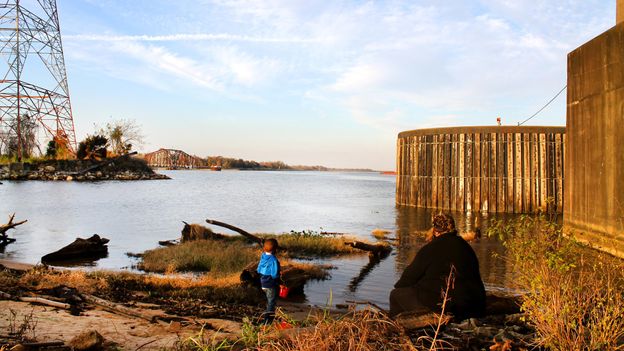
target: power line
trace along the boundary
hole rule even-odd
[[[563,93],[567,87],[567,85],[566,85],[550,100],[541,108],[531,116],[525,120],[521,122],[518,123],[518,126],[522,125],[530,120],[536,116],[551,104],[557,97]]]

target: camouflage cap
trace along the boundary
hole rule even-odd
[[[450,232],[455,230],[455,222],[452,216],[448,214],[441,213],[434,216],[432,225],[434,229],[437,233],[442,234]]]

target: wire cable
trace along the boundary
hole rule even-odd
[[[523,121],[518,123],[518,126],[520,126],[527,122],[536,116],[545,109],[560,95],[566,90],[567,86],[568,85],[566,85],[549,101],[541,108],[531,116],[526,119]]]

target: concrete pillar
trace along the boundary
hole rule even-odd
[[[624,0],[617,0],[616,17],[616,24],[620,24],[620,23],[624,22]]]
[[[624,25],[621,23],[573,51],[568,56],[567,127],[566,137],[565,174],[564,225],[567,231],[575,235],[579,240],[587,242],[603,250],[624,258],[624,155],[622,143],[624,139],[624,69]],[[618,0],[618,5],[624,1]]]

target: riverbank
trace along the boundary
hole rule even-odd
[[[93,160],[44,160],[32,162],[0,164],[0,180],[24,181],[28,180],[51,181],[94,181],[117,180],[129,181],[130,180],[143,180],[170,179],[166,175],[158,174],[151,169],[144,160],[128,156],[113,159]]]
[[[244,349],[269,350],[312,350],[314,345],[324,344],[326,349],[335,349],[354,342],[365,343],[364,350],[422,349],[436,341],[432,339],[437,317],[432,315],[425,320],[408,316],[397,321],[389,319],[383,310],[372,304],[357,302],[333,305],[330,296],[327,308],[296,303],[298,296],[280,300],[279,324],[265,329],[257,325],[264,303],[264,295],[244,274],[249,262],[257,260],[258,248],[246,238],[212,233],[212,239],[195,241],[151,250],[140,254],[139,268],[164,274],[69,270],[23,265],[0,266],[1,306],[5,312],[0,313],[0,324],[15,329],[22,322],[20,341],[13,336],[0,341],[8,344],[40,342],[57,342],[70,346],[83,333],[98,333],[105,347],[127,349],[207,350]],[[519,312],[513,298],[503,299],[508,302],[501,310],[500,299],[490,297],[490,309],[496,316],[444,325],[435,337],[456,345],[482,348],[512,342],[516,345],[528,345],[534,334],[520,316],[503,314]],[[290,261],[297,258],[329,257],[367,254],[352,246],[352,239],[341,235],[324,235],[309,232],[297,233],[278,235],[285,280],[300,284],[310,279],[323,279],[331,273],[331,267]],[[288,279],[287,272],[294,267],[305,280]],[[385,246],[389,243],[363,243],[355,247]],[[25,302],[34,302],[47,307],[30,306]],[[373,256],[369,259],[374,262],[380,258]]]
[[[157,275],[99,271],[59,270],[38,266],[25,270],[15,270],[0,265],[0,285],[5,290],[0,305],[0,328],[9,331],[8,335],[0,334],[0,344],[8,345],[49,342],[59,342],[63,345],[70,345],[75,338],[86,332],[96,332],[102,336],[103,349],[200,350],[313,350],[315,345],[324,350],[340,348],[353,342],[364,343],[362,350],[419,350],[430,344],[436,320],[413,331],[392,320],[376,307],[356,304],[322,307],[309,306],[280,299],[279,324],[268,328],[259,327],[257,321],[261,314],[264,298],[256,288],[241,286],[237,279],[224,278],[220,280],[190,275]],[[513,342],[515,346],[528,344],[533,334],[519,315],[512,315],[471,320],[447,325],[437,336],[449,345],[484,347]],[[19,301],[37,296],[37,300]]]

